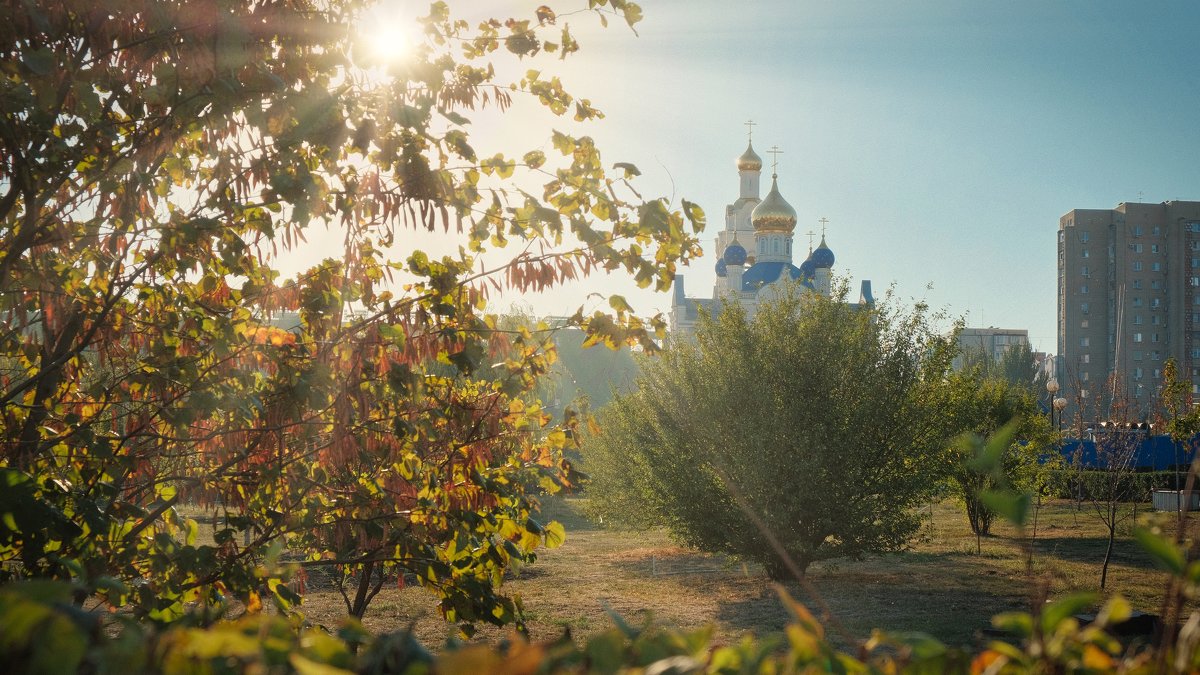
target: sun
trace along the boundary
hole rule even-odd
[[[365,55],[376,65],[393,63],[404,59],[411,53],[417,24],[403,2],[396,0],[383,0],[363,13],[358,25],[359,39],[365,50]]]

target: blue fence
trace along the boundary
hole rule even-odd
[[[1200,437],[1193,438],[1190,442],[1176,443],[1167,435],[1143,436],[1132,458],[1132,464],[1136,469],[1149,471],[1158,470],[1168,470],[1178,466],[1185,466],[1191,462]],[[1106,464],[1097,457],[1096,441],[1091,440],[1067,439],[1062,443],[1061,452],[1065,460],[1073,464],[1077,462],[1087,468],[1106,468]],[[1120,434],[1135,433],[1141,436],[1144,432],[1117,431],[1119,432],[1097,432],[1097,436],[1103,433],[1115,433]]]

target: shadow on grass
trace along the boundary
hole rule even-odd
[[[1086,537],[1071,536],[1067,537],[1039,537],[1035,542],[1035,554],[1066,562],[1089,563],[1099,563],[1103,558],[1108,541],[1104,536]],[[1152,561],[1135,540],[1118,536],[1114,543],[1113,562],[1119,564],[1144,570],[1156,569]]]
[[[925,632],[953,645],[976,645],[981,638],[983,630],[991,626],[991,617],[1000,612],[1029,609],[1029,592],[1023,581],[999,576],[982,561],[960,560],[955,556],[920,556],[920,560],[905,560],[902,554],[863,563],[845,563],[832,570],[810,571],[809,580],[821,594],[833,615],[856,640],[869,639],[871,630]],[[720,604],[716,619],[739,631],[781,630],[790,618],[774,590],[765,587],[757,596]],[[821,615],[819,604],[795,582],[782,584],[787,592],[821,619],[830,638],[841,644],[842,638]]]
[[[594,531],[600,529],[582,511],[582,499],[578,498],[553,495],[540,498],[541,506],[539,518],[542,522],[557,521],[561,523],[568,533],[575,532]]]

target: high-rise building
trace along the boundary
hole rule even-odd
[[[1075,209],[1060,217],[1058,236],[1058,355],[1054,368],[1073,413],[1081,410],[1087,421],[1117,416],[1143,419],[1154,414],[1162,382],[1163,366],[1168,358],[1175,358],[1180,379],[1191,383],[1192,394],[1200,394],[1200,202],[1171,201],[1158,204],[1122,203],[1114,209]]]

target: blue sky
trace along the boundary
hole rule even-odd
[[[754,119],[756,149],[780,146],[780,191],[799,213],[798,233],[819,227],[818,218],[829,218],[828,243],[838,256],[835,272],[873,281],[877,291],[893,284],[900,298],[919,298],[976,324],[1028,329],[1036,348],[1054,352],[1055,238],[1058,217],[1072,208],[1111,208],[1124,201],[1200,200],[1200,61],[1195,36],[1200,26],[1200,2],[829,2],[644,0],[645,17],[636,37],[614,22],[603,31],[593,16],[570,17],[583,49],[563,66],[567,87],[593,100],[608,117],[581,130],[596,137],[608,161],[632,161],[644,171],[643,188],[697,201],[710,215],[705,259],[685,271],[689,295],[709,295],[713,283],[711,241],[738,189],[734,159],[745,148],[745,120]],[[571,291],[522,299],[546,314],[565,310],[581,296]],[[638,309],[668,309],[668,296],[630,293]],[[591,279],[594,285],[626,291],[619,280]]]

